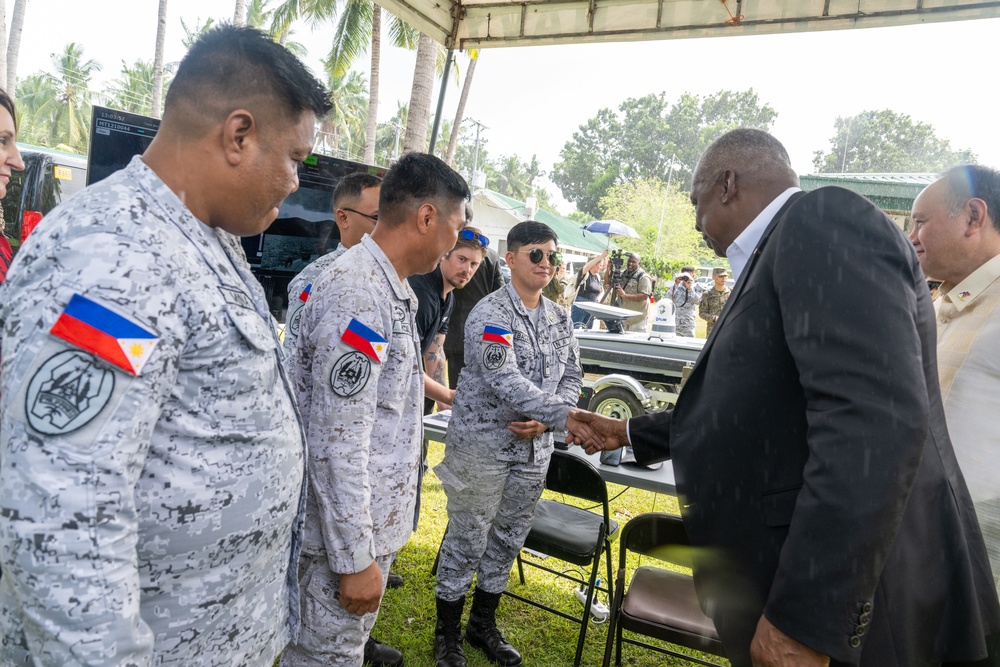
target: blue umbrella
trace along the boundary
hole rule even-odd
[[[641,238],[639,234],[633,229],[627,225],[619,221],[612,219],[600,220],[590,222],[583,226],[584,230],[602,234],[608,235],[608,243],[610,246],[610,238],[613,234],[635,238]]]

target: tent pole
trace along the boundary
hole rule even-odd
[[[441,118],[449,74],[453,59],[453,49],[448,48],[446,60],[442,76],[440,89],[432,132],[429,145],[428,153],[433,156],[439,129],[441,124]],[[452,131],[456,131],[454,127]]]

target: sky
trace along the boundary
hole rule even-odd
[[[549,172],[572,133],[604,107],[617,108],[625,99],[663,92],[671,103],[686,91],[703,96],[722,90],[753,90],[779,113],[771,131],[784,143],[799,174],[813,173],[813,152],[828,149],[836,118],[872,109],[891,109],[933,126],[938,136],[950,141],[953,149],[971,148],[982,163],[1000,168],[1000,134],[990,123],[1000,98],[991,74],[1000,19],[981,20],[857,30],[623,43],[482,49],[465,115],[484,124],[483,136],[491,158],[514,154],[527,161],[534,153]],[[83,45],[85,56],[99,62],[104,70],[95,77],[96,88],[118,76],[122,62],[153,58],[157,10],[157,0],[29,0],[18,67],[19,76],[52,69],[51,55],[73,41]],[[408,100],[415,52],[382,47],[379,122],[387,121]],[[183,57],[181,18],[190,26],[209,17],[232,19],[234,0],[169,0],[166,42],[167,63]],[[306,61],[316,72],[332,41],[333,24],[312,27],[297,24],[293,38],[307,47]],[[453,72],[448,85],[443,117],[453,118],[461,90]],[[559,196],[557,187],[547,186],[562,214],[575,208]],[[355,66],[368,76],[367,54]],[[457,55],[463,77],[468,60],[464,54]],[[8,23],[14,0],[7,0]]]

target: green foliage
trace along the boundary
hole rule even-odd
[[[123,61],[120,76],[112,85],[111,89],[106,92],[110,106],[117,109],[148,116],[152,115],[153,78],[154,74],[152,60],[137,60],[130,66]],[[164,72],[163,95],[165,99],[171,79]]]
[[[92,59],[84,60],[82,44],[70,43],[59,53],[51,54],[55,73],[36,73],[19,82],[17,92],[19,119],[19,135],[25,143],[35,143],[67,151],[86,154],[89,143],[89,130],[92,101],[94,94],[89,87],[91,76],[102,67]]]
[[[969,150],[952,150],[949,141],[937,137],[931,125],[913,120],[910,116],[885,109],[864,111],[855,116],[837,118],[829,152],[815,151],[813,163],[817,171],[823,173],[881,173],[904,172],[939,172],[957,164],[975,162],[977,157]]]
[[[684,188],[689,185],[690,173],[704,149],[721,134],[736,127],[770,128],[778,113],[768,105],[761,103],[756,93],[751,89],[742,92],[722,91],[703,98],[686,92],[671,106],[663,93],[628,99],[620,105],[617,112],[607,108],[601,110],[577,131],[565,145],[551,175],[553,182],[560,187],[565,198],[576,203],[578,209],[596,217],[600,216],[600,201],[614,185],[642,179],[678,179]]]
[[[656,179],[642,179],[613,186],[600,202],[603,218],[616,219],[628,225],[640,234],[640,238],[615,237],[615,242],[627,251],[641,253],[643,268],[658,279],[657,290],[668,287],[671,276],[683,265],[709,263],[713,254],[695,228],[694,209],[686,195],[680,191],[676,182],[668,186]]]
[[[333,107],[330,113],[321,120],[317,141],[323,148],[335,155],[350,157],[357,155],[362,151],[368,110],[368,88],[365,76],[355,71],[349,71],[346,75],[338,76],[329,71],[326,84]]]

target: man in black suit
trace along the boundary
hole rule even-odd
[[[696,168],[691,194],[699,230],[718,255],[727,256],[738,281],[674,409],[622,422],[593,415],[586,421],[607,438],[600,450],[631,442],[639,463],[672,458],[682,510],[691,542],[700,548],[694,574],[702,605],[714,622],[733,665],[860,665],[884,667],[948,664],[986,664],[987,642],[1000,631],[1000,611],[976,517],[947,434],[936,375],[934,311],[916,255],[902,232],[869,200],[837,187],[802,193],[784,147],[766,132],[743,129],[727,133],[708,148]]]

